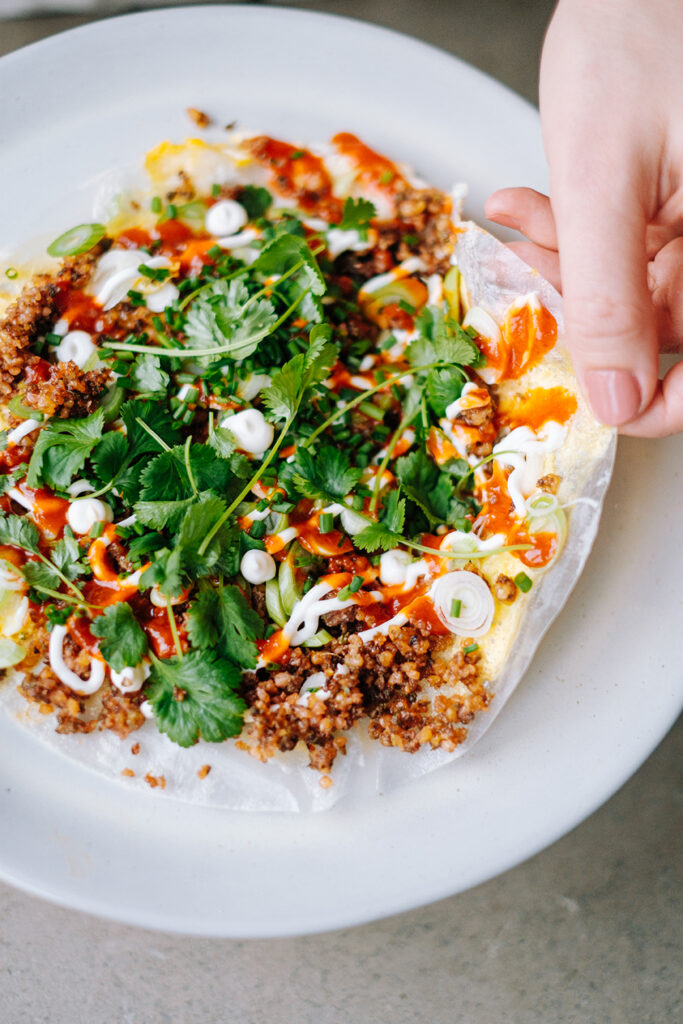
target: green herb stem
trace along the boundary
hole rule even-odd
[[[177,627],[175,616],[172,607],[170,598],[166,597],[166,607],[169,624],[173,638],[179,660],[183,658],[183,652]]]

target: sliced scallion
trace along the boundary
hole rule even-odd
[[[57,258],[78,255],[90,250],[106,235],[106,230],[103,225],[96,223],[78,225],[62,234],[46,248],[49,255]]]

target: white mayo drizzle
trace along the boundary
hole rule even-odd
[[[363,643],[371,639],[378,634],[382,634],[386,635],[389,631],[391,627],[404,625],[408,621],[407,617],[404,613],[400,612],[391,619],[379,625],[360,632],[357,634]]]
[[[71,361],[82,369],[97,349],[93,342],[90,334],[81,330],[74,330],[65,334],[60,343],[54,350],[55,355],[59,363]]]
[[[166,282],[159,288],[146,296],[146,304],[148,309],[152,312],[157,313],[161,313],[179,297],[179,289],[171,282]]]
[[[87,534],[97,522],[113,522],[113,510],[108,504],[96,498],[80,498],[71,502],[67,511],[67,523],[76,534]]]
[[[257,549],[251,549],[245,553],[241,560],[240,567],[240,572],[248,583],[255,584],[262,584],[275,577],[277,569],[276,563],[272,556],[265,551]]]
[[[261,232],[254,228],[250,228],[232,235],[218,238],[217,243],[219,247],[225,250],[231,250],[247,246],[258,238]]]
[[[150,665],[148,661],[142,661],[138,665],[131,667],[125,666],[120,673],[110,668],[110,676],[112,684],[123,693],[128,693],[139,692],[143,684],[150,674]]]
[[[424,264],[420,257],[415,256],[411,256],[387,272],[371,278],[363,284],[359,291],[359,298],[366,296],[395,281],[418,272],[424,269]]]
[[[82,696],[88,696],[93,694],[101,687],[105,677],[105,665],[97,659],[91,659],[91,671],[88,679],[83,680],[66,665],[63,655],[63,645],[67,632],[66,627],[62,625],[55,625],[50,635],[49,650],[49,661],[52,669],[60,680],[78,694]]]
[[[561,447],[566,437],[567,428],[552,420],[546,423],[537,436],[526,424],[516,428],[494,446],[493,453],[500,464],[512,466],[513,470],[507,481],[508,490],[518,516],[526,517],[527,509],[525,498],[535,491],[538,479],[542,474],[545,455],[555,451]]]
[[[451,420],[455,419],[458,414],[462,411],[463,405],[462,400],[470,393],[478,389],[477,384],[469,380],[463,387],[459,398],[454,401],[446,408],[445,413],[446,419]]]
[[[258,409],[245,409],[233,415],[226,417],[221,421],[220,426],[230,431],[233,435],[239,448],[251,454],[261,455],[271,446],[274,435],[274,428]]]
[[[377,233],[372,230],[368,230],[366,238],[362,238],[358,229],[351,229],[331,228],[326,234],[328,255],[333,259],[345,251],[352,251],[359,252],[366,251],[376,245]]]
[[[500,327],[489,313],[480,306],[474,306],[468,310],[462,322],[462,327],[473,327],[479,335],[497,345],[502,345],[502,338]],[[494,384],[499,376],[499,371],[490,367],[483,366],[476,371],[487,384]]]
[[[323,701],[329,697],[329,691],[325,688],[326,680],[326,675],[322,672],[318,672],[313,674],[306,679],[302,685],[297,704],[307,706],[309,702],[309,698],[313,690],[316,690],[315,697]]]
[[[215,237],[233,236],[247,224],[248,218],[246,211],[242,205],[234,200],[225,198],[220,200],[210,207],[206,214],[204,223],[207,233]]]
[[[163,256],[149,256],[136,250],[111,249],[101,256],[88,287],[89,293],[93,295],[98,304],[106,311],[114,307],[126,297],[129,290],[134,289],[148,295],[165,287],[165,282],[155,282],[139,274],[138,268],[143,265],[151,269],[171,268],[170,260]]]

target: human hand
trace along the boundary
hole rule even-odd
[[[642,436],[662,436],[683,429],[683,362],[677,364],[658,382],[658,351],[683,348],[683,117],[679,111],[683,88],[683,6],[676,0],[651,0],[644,5],[634,0],[560,0],[545,42],[541,71],[541,115],[551,175],[552,209],[546,197],[527,189],[505,189],[490,198],[485,209],[489,218],[519,229],[532,241],[514,246],[523,257],[564,290],[567,337],[579,381],[599,420],[621,426],[622,432]]]

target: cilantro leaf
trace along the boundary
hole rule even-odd
[[[406,355],[412,366],[425,365],[438,360],[454,365],[467,365],[476,366],[481,364],[482,357],[480,351],[465,330],[456,322],[445,317],[443,311],[432,305],[422,308],[416,319],[416,326],[419,332],[419,337],[409,345]]]
[[[257,613],[251,608],[238,588],[232,585],[215,589],[208,587],[201,590],[196,601],[190,607],[188,617],[188,634],[194,647],[217,649],[222,657],[228,658],[245,668],[255,668],[257,651],[254,641],[263,635],[264,623]]]
[[[389,493],[384,500],[383,510],[378,522],[371,523],[360,532],[354,536],[354,544],[363,550],[369,551],[382,550],[389,550],[396,547],[404,540],[402,532],[405,520],[405,500],[400,498],[398,489]]]
[[[141,500],[135,503],[134,510],[137,521],[157,531],[168,527],[173,533],[178,531],[184,515],[194,501],[193,497],[185,499],[172,501],[168,500],[152,501]]]
[[[158,403],[140,399],[130,399],[121,407],[121,417],[126,427],[128,447],[133,458],[150,453],[158,453],[161,449],[159,444],[137,421],[141,420],[168,445],[172,446],[180,441],[179,429],[170,412]]]
[[[35,554],[39,553],[40,533],[35,524],[24,516],[14,515],[5,515],[0,512],[0,544],[18,547]]]
[[[430,406],[438,417],[445,417],[447,407],[459,397],[466,379],[461,370],[454,367],[443,369],[435,369],[429,372],[427,379],[427,394]]]
[[[343,230],[357,229],[360,233],[367,232],[367,228],[372,218],[376,216],[377,211],[373,203],[363,198],[354,199],[348,196],[345,201],[343,212],[343,217],[339,227]]]
[[[343,451],[331,445],[323,445],[314,456],[310,450],[298,448],[288,468],[288,474],[299,492],[306,497],[332,503],[343,499],[358,483],[362,474],[362,469],[351,467],[349,456]]]
[[[63,538],[54,545],[50,553],[51,560],[64,576],[71,580],[77,579],[84,571],[81,561],[81,550],[70,528],[66,526]]]
[[[121,672],[123,668],[137,666],[149,649],[146,635],[134,616],[131,606],[126,602],[120,601],[107,607],[102,615],[96,617],[90,627],[94,636],[101,638],[100,649],[101,654],[114,671]]]
[[[39,590],[46,590],[57,591],[62,582],[56,570],[50,565],[43,562],[29,561],[24,564],[20,570],[23,577],[29,585]]]
[[[250,221],[256,220],[264,216],[272,204],[272,194],[265,188],[252,185],[245,185],[239,195],[239,203],[243,206],[246,211]]]
[[[227,430],[225,427],[217,426],[208,437],[206,443],[211,449],[224,458],[230,456],[235,450],[235,438],[231,431]]]
[[[162,547],[156,551],[154,560],[141,577],[140,584],[143,589],[156,585],[164,596],[176,597],[183,591],[183,583],[181,571],[181,551],[178,547],[171,549]]]
[[[125,382],[126,386],[132,390],[144,395],[160,397],[166,395],[170,380],[169,374],[161,368],[161,362],[159,358],[151,355],[145,355],[140,357],[133,363],[132,368]]]
[[[15,466],[10,473],[3,474],[0,478],[0,496],[4,494],[13,487],[26,475],[28,464],[23,462]]]
[[[443,524],[457,526],[472,509],[472,505],[457,495],[451,477],[434,463],[422,447],[397,460],[395,470],[403,491],[409,499],[423,511],[432,526]]]
[[[253,354],[261,340],[270,333],[277,318],[272,302],[263,297],[253,301],[244,282],[238,278],[229,282],[222,280],[214,282],[208,294],[199,295],[192,304],[185,321],[185,332],[188,346],[192,348],[221,348],[217,354],[199,358],[200,363],[207,365],[217,359],[229,359],[242,360]]]
[[[104,484],[114,479],[124,462],[128,451],[128,445],[126,437],[121,431],[113,430],[104,434],[92,453],[91,460],[99,481]]]
[[[303,290],[311,290],[314,295],[322,296],[326,290],[325,281],[315,258],[305,240],[291,234],[285,234],[275,239],[266,246],[252,265],[252,270],[266,276],[281,275],[290,270],[298,263],[302,263],[301,269],[296,273],[295,278]]]
[[[246,703],[236,695],[241,679],[241,672],[237,666],[213,652],[196,650],[188,653],[182,659],[174,658],[160,660],[153,656],[150,678],[146,688],[146,696],[152,705],[158,729],[182,747],[192,746],[200,738],[210,742],[220,742],[241,732]]]
[[[263,393],[263,401],[275,422],[284,421],[295,416],[300,405],[310,402],[314,396],[317,388],[328,376],[337,358],[338,347],[330,341],[332,331],[328,324],[319,324],[312,328],[309,337],[309,347],[305,353],[299,353],[289,360],[272,375],[271,384]]]
[[[101,437],[104,420],[104,411],[100,408],[86,418],[51,421],[40,431],[30,460],[27,481],[29,487],[38,487],[42,481],[55,489],[66,489],[74,477],[83,467],[86,460]]]

